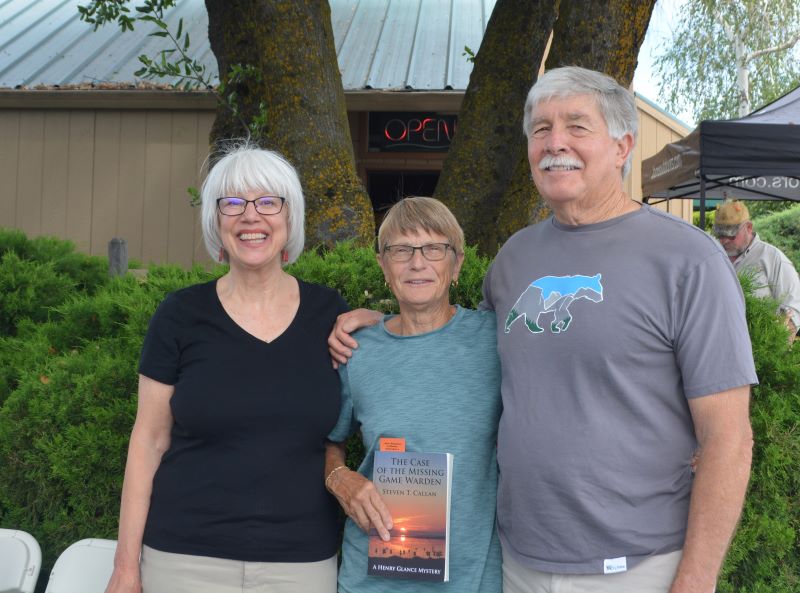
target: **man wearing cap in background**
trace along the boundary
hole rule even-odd
[[[771,298],[779,302],[779,312],[785,316],[786,324],[794,337],[800,328],[800,279],[793,265],[783,252],[776,247],[761,240],[754,231],[748,210],[744,203],[730,199],[717,208],[713,232],[725,250],[736,271],[753,274],[754,295],[761,298]]]

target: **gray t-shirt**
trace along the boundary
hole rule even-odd
[[[697,445],[687,400],[757,382],[746,323],[742,292],[732,267],[718,244],[703,232],[666,213],[645,206],[632,213],[589,226],[564,226],[552,218],[514,234],[500,250],[485,279],[483,307],[496,310],[504,411],[500,422],[498,446],[499,467],[498,522],[504,551],[525,565],[544,572],[582,574],[613,572],[632,567],[647,556],[681,549],[684,541],[692,479],[690,460]]]

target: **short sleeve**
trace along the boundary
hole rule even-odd
[[[173,385],[177,382],[180,357],[179,331],[180,327],[179,316],[180,309],[174,294],[169,294],[159,306],[152,317],[143,344],[139,365],[139,373],[164,384]]]
[[[491,294],[491,278],[494,262],[489,267],[483,281],[482,288],[482,300],[478,306],[478,310],[485,311],[494,311],[495,309]]]
[[[780,311],[785,314],[790,312],[793,324],[800,328],[800,279],[797,272],[792,264],[783,253],[778,252],[774,260],[771,273],[769,277],[773,283],[772,290],[774,297],[780,304]]]
[[[687,271],[678,288],[672,310],[674,349],[677,362],[681,371],[684,391],[688,399],[712,394],[738,387],[757,383],[750,339],[746,319],[743,294],[737,277],[731,265],[724,258],[724,253],[718,250]]]
[[[335,442],[344,442],[356,429],[356,425],[354,417],[354,407],[349,385],[347,365],[339,365],[339,371],[341,386],[341,405],[340,414],[336,425],[328,436],[328,440]]]

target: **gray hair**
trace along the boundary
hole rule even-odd
[[[524,110],[523,130],[526,137],[530,137],[532,122],[532,112],[536,105],[554,98],[566,98],[581,95],[593,96],[607,126],[610,135],[614,140],[619,140],[629,133],[633,136],[635,146],[638,133],[638,115],[633,94],[608,75],[576,66],[569,66],[550,70],[543,74],[531,88],[526,99]],[[623,166],[622,178],[630,171],[633,154],[632,149]]]
[[[203,238],[208,252],[215,261],[222,247],[219,231],[219,221],[216,200],[221,197],[240,195],[255,190],[283,197],[288,211],[288,240],[285,248],[288,254],[288,263],[294,262],[302,252],[304,245],[304,197],[296,169],[282,156],[276,152],[259,148],[246,141],[235,141],[221,151],[222,155],[214,164],[203,183],[201,190],[201,218]]]
[[[456,255],[464,253],[464,233],[452,212],[441,202],[433,198],[416,196],[403,198],[392,206],[387,213],[379,229],[378,236],[378,249],[382,254],[387,241],[403,234],[414,234],[420,231],[439,234],[446,237]]]

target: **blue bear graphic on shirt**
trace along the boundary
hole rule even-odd
[[[572,320],[569,307],[575,300],[584,299],[597,303],[603,301],[603,288],[601,282],[601,273],[593,276],[580,275],[568,276],[544,276],[532,282],[520,296],[510,310],[505,323],[505,333],[510,333],[512,324],[523,317],[525,325],[531,333],[540,333],[544,331],[539,322],[542,315],[554,314],[550,327],[551,333],[560,333],[567,330]]]

